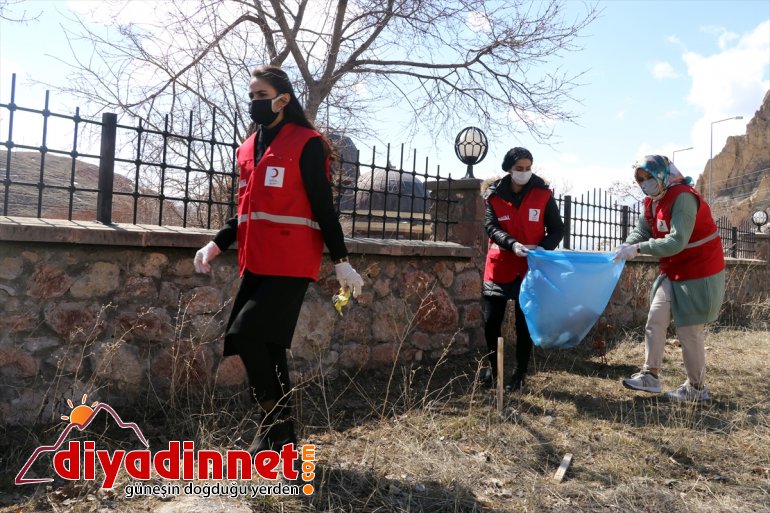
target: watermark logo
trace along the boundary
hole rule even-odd
[[[71,409],[70,415],[60,417],[69,422],[53,445],[36,447],[15,478],[15,485],[51,482],[54,478],[37,478],[27,477],[30,468],[43,453],[53,453],[52,464],[54,473],[66,480],[96,480],[99,473],[102,489],[112,489],[121,471],[142,483],[132,483],[125,488],[125,496],[142,495],[169,495],[182,493],[208,496],[213,494],[222,495],[284,495],[313,494],[314,488],[310,482],[315,476],[315,445],[305,445],[295,448],[293,444],[286,444],[279,451],[267,450],[252,454],[244,450],[228,450],[223,453],[216,450],[196,449],[194,441],[169,441],[165,448],[152,452],[146,438],[136,423],[124,421],[109,404],[94,402],[88,406],[85,393],[77,407],[68,398],[67,403]],[[97,449],[94,440],[64,442],[73,428],[83,432],[102,411],[107,412],[120,428],[131,430],[145,448],[131,451]],[[294,484],[277,483],[268,485],[238,484],[244,480],[250,481],[255,476],[274,482],[282,477]],[[163,485],[147,485],[146,481],[154,478],[166,481]],[[191,481],[225,481],[229,483],[198,484]],[[190,481],[183,487],[176,482],[180,481]]]

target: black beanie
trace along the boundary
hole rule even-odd
[[[521,147],[514,147],[507,152],[503,160],[502,166],[502,170],[507,172],[512,168],[516,161],[523,159],[528,159],[533,161],[533,157],[530,151],[525,148]]]

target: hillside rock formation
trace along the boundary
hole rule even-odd
[[[729,137],[723,149],[713,157],[713,190],[714,200],[711,204],[713,214],[715,218],[726,216],[733,226],[750,219],[753,212],[760,209],[770,210],[770,90],[765,95],[762,105],[748,124],[745,135]],[[696,183],[696,188],[704,197],[708,199],[710,172],[710,162],[707,162],[703,172]]]

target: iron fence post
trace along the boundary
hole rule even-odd
[[[117,113],[102,113],[101,143],[97,203],[96,220],[104,224],[112,224],[111,218],[112,208],[114,173],[116,142],[117,122]]]
[[[625,242],[628,237],[629,228],[630,220],[630,210],[628,206],[624,205],[622,206],[621,223],[621,244]]]
[[[738,238],[738,229],[734,225],[731,229],[731,258],[737,258]]]
[[[564,230],[563,247],[568,250],[571,249],[571,208],[572,204],[570,195],[564,195]]]

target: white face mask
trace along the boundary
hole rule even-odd
[[[532,175],[532,171],[521,172],[515,171],[511,171],[511,175],[513,182],[519,185],[523,185],[527,183],[530,179]]]
[[[650,178],[645,180],[639,184],[644,194],[650,197],[654,197],[659,195],[661,191],[660,186],[656,178]]]

